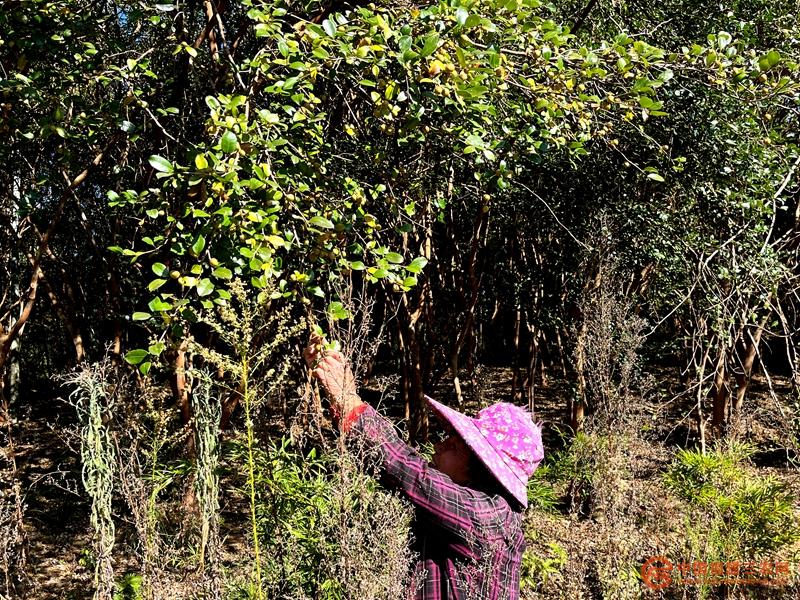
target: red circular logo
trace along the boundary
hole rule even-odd
[[[654,556],[647,559],[641,568],[641,576],[646,586],[654,590],[659,590],[668,586],[672,583],[671,572],[673,568],[672,562],[664,556]]]

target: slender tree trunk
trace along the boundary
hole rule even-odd
[[[469,287],[469,293],[463,325],[457,335],[455,343],[451,351],[450,360],[451,373],[459,407],[463,404],[463,396],[458,373],[459,367],[459,356],[466,340],[473,328],[475,312],[479,295],[480,285],[480,278],[478,274],[478,253],[481,241],[488,218],[489,210],[489,203],[485,200],[479,207],[474,220],[473,234],[467,264],[467,276],[466,281]]]
[[[716,436],[721,436],[724,432],[727,424],[730,389],[728,384],[727,367],[727,350],[721,341],[718,350],[718,356],[715,371],[714,384],[712,394],[712,430]]]
[[[705,367],[708,362],[712,346],[712,344],[709,344],[702,358],[699,363],[695,412],[695,417],[698,431],[698,435],[701,448],[701,453],[705,456],[707,445],[707,437],[706,433],[707,425],[703,403],[704,396],[703,391],[703,384],[705,373]]]
[[[597,4],[598,0],[589,0],[589,1],[579,15],[576,20],[573,26],[571,31],[573,34],[577,34],[584,24],[587,18],[594,7]]]
[[[756,327],[756,331],[752,334],[748,333],[748,339],[742,359],[742,371],[736,375],[737,389],[733,408],[733,412],[737,414],[741,413],[744,400],[751,378],[754,361],[757,355],[760,342],[768,316],[769,315],[765,315]]]
[[[8,358],[11,351],[11,346],[18,335],[20,335],[32,311],[37,295],[42,273],[37,261],[29,284],[27,296],[22,304],[20,313],[7,329],[0,323],[0,374],[5,375],[5,371]]]
[[[535,327],[526,314],[526,326],[528,331],[529,341],[529,361],[524,385],[526,392],[527,403],[529,411],[533,412],[535,401],[535,388],[536,370],[538,358],[538,332]]]
[[[45,276],[43,275],[42,279],[45,290],[53,308],[58,315],[68,332],[71,338],[75,352],[76,358],[76,364],[80,364],[85,359],[85,349],[81,329],[76,317],[59,300]]]
[[[522,311],[518,303],[515,310],[513,347],[513,361],[512,384],[512,396],[515,402],[518,403],[522,400],[522,385],[520,369],[520,336]]]
[[[407,423],[411,423],[412,409],[412,402],[410,388],[410,375],[407,356],[408,352],[406,341],[405,326],[401,319],[397,320],[397,332],[400,362],[401,378],[401,386],[402,396],[404,403],[404,418]]]
[[[191,392],[186,376],[186,372],[190,367],[189,360],[187,356],[188,340],[181,340],[176,351],[173,369],[172,383],[174,400],[180,411],[182,422],[184,426],[188,426],[192,421],[192,413],[189,393]],[[187,454],[191,457],[195,456],[194,430],[193,426],[187,441]]]
[[[577,389],[574,398],[571,403],[570,425],[574,433],[581,431],[586,411],[586,383],[584,370],[585,368],[585,342],[587,333],[585,325],[582,324],[577,337],[575,355],[576,359],[575,365],[577,377]]]
[[[419,340],[414,326],[408,328],[409,369],[411,374],[409,392],[411,417],[409,423],[409,441],[423,441],[427,439],[428,431],[428,417],[425,409],[422,370],[422,361]]]

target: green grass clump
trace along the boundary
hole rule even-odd
[[[527,491],[529,509],[540,512],[549,513],[556,513],[559,502],[559,497],[551,482],[552,472],[552,467],[548,464],[539,466],[528,482]]]
[[[723,448],[717,448],[705,454],[695,450],[680,450],[673,464],[664,476],[666,485],[684,500],[702,508],[706,518],[702,522],[696,521],[693,525],[705,530],[716,558],[723,559],[755,558],[769,556],[778,550],[800,539],[800,525],[794,511],[792,493],[786,484],[772,476],[754,475],[746,470],[745,463],[754,450],[747,445],[733,444]]]

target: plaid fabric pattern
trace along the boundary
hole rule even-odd
[[[377,455],[382,485],[408,498],[417,510],[413,529],[415,550],[419,556],[408,598],[416,600],[517,600],[519,596],[520,563],[525,544],[522,529],[522,515],[511,508],[501,495],[492,496],[454,483],[449,477],[436,469],[400,439],[392,425],[371,407],[365,407],[352,424],[348,441],[372,450]]]

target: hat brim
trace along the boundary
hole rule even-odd
[[[527,489],[527,482],[522,481],[506,463],[504,458],[489,442],[477,426],[472,418],[450,408],[425,395],[425,400],[438,417],[453,427],[459,435],[484,465],[504,488],[524,507],[528,506]]]

